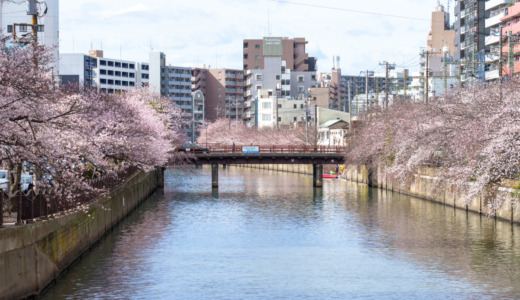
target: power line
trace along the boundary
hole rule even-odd
[[[420,21],[425,21],[430,22],[431,20],[412,17],[403,16],[390,14],[381,13],[356,10],[334,7],[320,5],[312,4],[307,4],[289,1],[281,0],[268,0],[268,1],[280,3],[287,4],[302,6],[317,8],[327,9],[331,10],[348,12],[355,13],[372,15],[388,17]]]

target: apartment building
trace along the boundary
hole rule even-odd
[[[205,95],[205,110],[206,120],[210,121],[214,121],[220,118],[225,118],[236,121],[242,122],[244,106],[244,74],[243,70],[225,69],[215,69],[197,68],[192,70],[192,91],[200,90]]]
[[[96,88],[102,91],[110,94],[119,93],[124,90],[133,89],[137,87],[147,87],[149,80],[149,63],[139,63],[131,61],[107,58],[103,57],[103,51],[99,50],[90,50],[89,55],[74,53],[65,53],[60,55],[59,65],[60,71],[60,77],[63,84],[69,84],[76,85],[81,89],[87,87]]]
[[[459,63],[454,60],[455,54],[457,52],[457,48],[455,45],[455,39],[458,31],[453,30],[449,24],[450,20],[449,12],[446,12],[443,5],[438,5],[436,9],[432,14],[431,29],[428,35],[427,39],[428,65],[430,76],[448,76],[447,73],[452,73],[455,69],[458,73],[458,67]],[[426,61],[426,53],[422,53],[420,61],[420,71],[423,77],[425,75]]]
[[[295,38],[293,39],[277,37],[265,37],[262,39],[247,39],[243,41],[243,60],[244,70],[265,69],[266,67],[265,57],[274,56],[281,56],[282,60],[286,62],[286,68],[297,72],[316,71],[316,58],[310,57],[306,52],[306,45],[308,42],[303,38]]]
[[[520,45],[518,36],[520,35],[520,1],[516,0],[515,3],[508,7],[506,15],[501,18],[501,21],[504,27],[502,28],[504,40],[503,48],[501,50],[505,59],[502,71],[502,76],[508,75],[510,77],[520,72]]]
[[[31,16],[27,14],[27,8],[26,1],[10,1],[2,0],[0,3],[0,19],[1,29],[4,34],[13,35],[16,31],[16,39],[19,41],[27,40],[32,34],[32,28],[28,26],[31,22]],[[59,0],[46,0],[45,4],[37,4],[38,12],[44,17],[38,18],[38,40],[40,45],[44,45],[53,49],[56,59],[59,57]],[[54,74],[59,74],[59,65],[57,60],[52,69]],[[44,12],[46,8],[46,14]]]
[[[485,63],[486,37],[488,33],[485,26],[486,16],[486,0],[457,0],[455,8],[455,18],[454,28],[457,33],[455,39],[455,45],[457,49],[454,57],[455,61],[460,61],[462,73],[462,80],[466,81],[470,79],[475,80],[483,80],[485,77]],[[493,1],[501,1],[499,0],[490,0]]]
[[[295,126],[299,123],[304,123],[308,115],[308,108],[306,100],[298,99],[294,99],[278,98],[273,90],[259,90],[257,93],[257,109],[256,111],[257,115],[254,119],[256,120],[255,126],[258,128],[270,127],[271,128],[278,128]]]

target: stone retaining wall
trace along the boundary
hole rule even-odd
[[[477,213],[487,215],[495,216],[500,219],[515,223],[520,223],[520,208],[518,204],[519,199],[515,189],[519,185],[519,181],[509,180],[504,180],[502,187],[499,190],[500,196],[506,199],[499,208],[490,210],[484,197],[479,196],[474,198],[468,205],[464,199],[464,195],[454,192],[457,190],[454,185],[448,182],[440,182],[437,169],[433,168],[425,167],[420,168],[419,172],[411,178],[403,185],[397,182],[390,180],[385,174],[384,170],[380,167],[374,172],[371,175],[364,166],[348,165],[342,177],[348,180],[360,183],[368,184],[371,186],[386,189],[420,198]]]
[[[155,171],[147,173],[141,172],[136,174],[120,187],[114,190],[107,196],[95,201],[84,210],[75,210],[48,220],[20,226],[11,226],[0,229],[0,299],[17,299],[37,296],[76,260],[96,243],[115,225],[156,189],[157,185],[157,175]]]

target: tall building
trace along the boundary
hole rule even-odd
[[[306,52],[306,45],[308,42],[303,38],[294,38],[294,39],[274,37],[266,37],[263,39],[246,39],[243,43],[243,58],[244,70],[265,69],[265,57],[272,56],[281,56],[282,60],[286,62],[286,68],[291,70],[300,72],[307,71],[316,71],[316,59],[309,56]]]
[[[74,53],[65,53],[60,55],[59,63],[61,83],[66,84],[71,84],[76,85],[81,89],[88,87],[96,88],[104,92],[111,94],[120,92],[126,90],[148,86],[149,76],[149,64],[117,59],[104,58],[102,50],[90,50],[89,55]]]
[[[201,90],[205,97],[205,110],[206,120],[210,121],[214,121],[220,118],[225,118],[242,122],[244,99],[244,81],[243,70],[223,69],[217,69],[195,68],[192,72],[192,91]]]
[[[517,37],[520,35],[520,2],[515,0],[515,4],[507,8],[507,14],[501,18],[504,26],[502,29],[503,33],[504,42],[502,50],[503,56],[505,58],[501,76],[509,75],[510,77],[515,74],[520,72],[520,44]],[[499,47],[497,51],[501,51]]]
[[[305,46],[307,42],[302,38],[291,39],[278,37],[267,37],[262,40],[244,40],[244,72],[245,88],[244,121],[250,126],[256,126],[259,121],[255,119],[258,115],[257,110],[258,94],[258,90],[271,90],[274,97],[289,99],[298,99],[302,100],[307,98],[309,89],[317,85],[316,70],[316,59],[309,56],[305,51]]]
[[[499,42],[500,28],[502,25],[502,19],[508,15],[508,7],[516,0],[495,0],[493,1],[487,1],[485,4],[486,15],[485,28],[488,34],[485,39],[485,45],[487,49],[485,77],[486,80],[494,80],[499,78],[499,65],[498,61],[500,56]]]
[[[450,76],[454,70],[458,70],[459,63],[454,60],[455,53],[457,52],[457,48],[455,45],[455,38],[457,34],[456,30],[452,30],[449,24],[449,12],[445,12],[444,6],[438,5],[436,10],[432,14],[431,29],[428,35],[427,42],[428,60],[428,64],[430,75],[435,77]],[[421,57],[421,68],[420,72],[424,75],[426,64],[426,57],[424,53]]]
[[[457,0],[455,8],[455,21],[454,28],[457,33],[455,40],[455,45],[458,49],[455,53],[455,61],[460,61],[462,68],[462,80],[465,81],[471,78],[481,80],[485,79],[485,49],[486,51],[485,39],[488,34],[485,27],[486,15],[486,0]],[[505,2],[505,0],[494,0],[488,2]]]
[[[53,74],[59,74],[59,66],[57,61],[59,57],[59,0],[46,0],[44,4],[38,4],[38,13],[43,16],[38,18],[38,40],[40,45],[44,45],[53,49],[56,62],[53,67]],[[27,14],[26,1],[14,1],[0,0],[0,22],[2,32],[12,35],[16,32],[16,39],[25,39],[32,34],[32,28],[28,26],[31,22],[31,16]]]

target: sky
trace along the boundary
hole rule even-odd
[[[357,75],[363,70],[382,72],[384,68],[378,64],[384,61],[408,68],[413,71],[418,69],[420,48],[424,48],[430,27],[431,13],[437,8],[437,0],[332,0],[326,1],[310,0],[147,0],[61,0],[60,5],[60,53],[87,53],[91,48],[104,50],[104,57],[143,62],[148,61],[150,50],[165,52],[168,65],[189,67],[201,67],[242,69],[243,39],[260,39],[266,36],[295,38],[304,37],[308,41],[307,52],[311,57],[318,57],[318,71],[330,72],[335,57],[340,56],[342,74]],[[442,0],[440,4],[446,4],[446,0]]]

